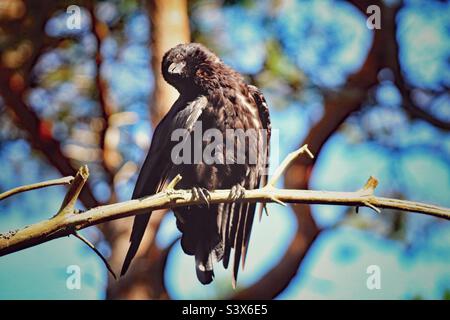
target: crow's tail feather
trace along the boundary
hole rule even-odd
[[[136,254],[139,247],[141,241],[143,237],[149,220],[151,215],[151,212],[147,214],[143,214],[135,216],[133,226],[132,232],[130,238],[130,247],[125,258],[122,268],[121,273],[122,277],[127,271],[129,267],[132,260]]]
[[[213,265],[212,256],[213,252],[211,252],[210,248],[203,243],[199,241],[196,248],[195,257],[195,261],[197,278],[203,285],[211,283],[214,277]]]

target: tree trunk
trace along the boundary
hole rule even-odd
[[[161,63],[164,53],[172,47],[180,43],[186,43],[190,41],[190,35],[187,0],[154,0],[148,2],[148,6],[151,25],[151,39],[152,71],[154,78],[154,91],[149,106],[151,123],[154,128],[170,108],[178,96],[176,90],[165,82],[161,73]],[[116,281],[109,275],[107,294],[107,299],[165,299],[169,297],[164,287],[163,278],[167,251],[157,247],[154,240],[163,216],[163,212],[154,212],[139,250],[126,276]],[[113,229],[109,233],[114,235],[111,245],[112,253],[110,264],[116,270],[120,270],[122,262],[129,245],[129,236],[131,232],[131,224],[132,218],[118,220],[109,226]]]
[[[186,43],[190,41],[190,33],[188,13],[186,0],[155,0],[148,3],[151,25],[151,42],[152,66],[155,84],[154,90],[150,105],[150,115],[153,126],[155,126],[167,112],[178,96],[177,91],[165,82],[162,76],[161,69],[161,64],[164,53],[171,48],[180,43]]]

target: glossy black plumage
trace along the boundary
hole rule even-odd
[[[238,73],[227,66],[215,55],[200,44],[191,43],[174,47],[165,54],[162,64],[162,72],[165,80],[179,91],[180,96],[155,130],[149,152],[140,172],[132,198],[137,198],[159,192],[166,181],[180,173],[183,178],[176,187],[181,189],[200,188],[198,190],[233,189],[233,197],[244,189],[253,189],[258,187],[265,174],[271,128],[268,108],[263,96],[257,88],[246,84]],[[229,264],[231,253],[234,252],[233,269],[233,286],[236,282],[241,255],[244,266],[256,205],[237,203],[229,204],[193,206],[173,209],[177,219],[177,227],[182,233],[181,245],[185,253],[195,256],[197,277],[204,284],[210,283],[214,277],[213,262],[222,260],[225,267]],[[204,162],[188,164],[174,164],[172,151],[179,141],[171,141],[171,134],[176,129],[182,128],[187,129],[187,134],[192,136],[199,123],[203,131],[213,128],[218,129],[225,138],[227,129],[255,129],[257,143],[249,144],[245,151],[247,161],[252,152],[258,155],[257,162],[236,164],[216,163],[208,164]],[[131,244],[124,263],[121,274],[125,273],[136,253],[150,217],[151,213],[136,216],[130,240]],[[223,159],[230,155],[223,144],[221,151]],[[237,148],[242,144],[244,140],[234,139]],[[200,141],[202,150],[206,147],[209,141]],[[198,146],[191,144],[192,152]]]

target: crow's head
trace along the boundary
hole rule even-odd
[[[179,91],[190,86],[195,82],[195,78],[199,69],[207,67],[212,67],[216,64],[221,64],[220,59],[213,53],[201,44],[195,43],[191,43],[187,44],[180,44],[174,47],[164,54],[162,65],[162,73],[165,80]]]

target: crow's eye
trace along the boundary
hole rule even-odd
[[[181,53],[177,53],[179,54],[176,54],[175,59],[179,61],[183,59],[183,55]]]

